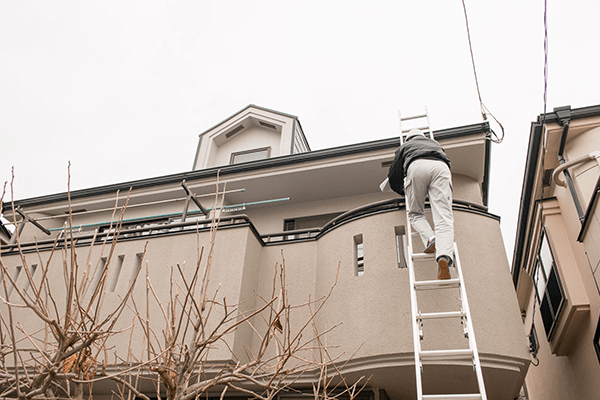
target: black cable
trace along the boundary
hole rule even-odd
[[[480,110],[484,121],[487,121],[487,115],[489,114],[496,122],[500,127],[502,132],[500,137],[492,130],[490,128],[490,132],[493,136],[492,141],[496,143],[502,143],[504,136],[504,128],[503,126],[484,104],[481,97],[477,74],[476,75],[476,71],[473,52],[471,40],[468,20],[466,6],[464,0],[462,0],[468,39],[469,46],[472,64],[478,96],[480,104]]]
[[[542,144],[541,167],[542,174],[545,169],[546,137],[545,131],[547,99],[547,89],[548,53],[548,45],[547,22],[547,0],[544,0],[544,80],[543,111],[541,125]],[[540,211],[539,230],[541,235],[543,227],[544,195],[544,183],[543,178],[540,181],[540,187],[541,191],[540,196]],[[537,299],[537,295],[534,295],[534,299],[530,332],[533,330]],[[538,263],[534,269],[534,288],[537,294],[539,275],[539,272],[535,278],[535,268],[540,268]],[[534,359],[537,363],[532,362],[533,366],[539,366],[539,360],[533,352],[531,352]]]

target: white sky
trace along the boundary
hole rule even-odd
[[[482,122],[470,55],[462,3],[458,0],[388,1],[377,0],[219,1],[0,1],[0,181],[11,181],[11,166],[15,168],[15,199],[21,199],[67,191],[67,163],[72,162],[72,190],[182,172],[191,170],[199,134],[251,103],[298,116],[312,150],[398,136],[397,111],[413,116],[428,106],[434,130]],[[501,216],[505,244],[511,261],[530,123],[543,111],[544,1],[490,0],[484,1],[466,0],[472,43],[483,102],[506,128],[505,141],[492,149],[490,212]],[[549,70],[547,111],[569,104],[574,108],[600,104],[600,3],[596,0],[548,1]],[[492,128],[499,134],[500,128],[492,122]]]

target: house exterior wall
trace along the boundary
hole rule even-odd
[[[229,305],[239,304],[241,313],[251,312],[272,295],[276,264],[285,263],[289,303],[301,304],[327,296],[335,283],[330,299],[316,317],[316,327],[321,333],[336,326],[326,337],[332,356],[349,363],[343,369],[349,380],[372,375],[368,388],[394,399],[415,398],[416,392],[408,269],[399,267],[397,242],[406,255],[406,234],[406,215],[403,199],[394,193],[379,191],[379,183],[387,176],[386,162],[392,161],[397,145],[395,140],[344,147],[327,152],[295,155],[266,167],[260,162],[241,168],[224,168],[219,178],[221,190],[226,186],[226,204],[249,203],[245,210],[219,212],[224,221],[217,232],[212,261],[209,293],[219,288],[218,299],[226,298]],[[448,134],[450,158],[456,160],[453,178],[455,233],[489,400],[512,400],[517,396],[530,363],[521,323],[519,306],[513,291],[498,218],[486,210],[482,188],[485,179],[486,137],[479,126]],[[205,267],[210,239],[207,219],[194,211],[184,225],[180,224],[185,195],[180,178],[198,195],[210,195],[217,181],[216,170],[213,175],[199,173],[134,183],[119,242],[115,245],[112,268],[121,255],[123,262],[116,288],[104,307],[107,311],[129,287],[129,278],[140,263],[137,255],[147,251],[133,296],[138,307],[146,304],[145,269],[147,265],[154,292],[164,305],[171,294],[170,274],[184,268],[188,280],[195,273],[199,247],[205,247],[201,269]],[[437,362],[423,370],[427,393],[477,392],[472,364],[468,361]],[[97,228],[106,232],[108,221],[114,220],[111,210],[91,213],[114,205],[116,196],[105,188],[91,193],[75,193],[71,208],[88,210],[73,216],[73,225]],[[216,346],[209,359],[222,362],[230,357],[228,347],[241,359],[260,349],[257,331],[266,329],[261,317],[252,318],[253,327],[244,326],[227,337],[228,346]],[[423,349],[445,349],[468,346],[459,322],[447,320],[425,322]],[[66,200],[22,202],[25,211],[38,218],[53,216],[43,221],[55,238],[65,220]],[[430,291],[418,299],[422,312],[460,310],[456,292]],[[325,214],[339,215],[335,219],[313,229],[283,232],[283,220]],[[37,261],[32,241],[41,235],[39,229],[28,223],[20,238],[29,264]],[[51,280],[59,285],[63,279],[62,252],[58,251],[50,266]],[[417,280],[436,279],[438,266],[431,262],[416,266]],[[149,311],[155,333],[164,329],[163,309],[153,302]],[[18,252],[4,249],[1,260],[11,271],[23,264]],[[90,238],[81,233],[75,248],[81,265],[90,251]],[[364,274],[357,273],[357,237],[361,238],[364,251]],[[91,261],[107,256],[97,241],[91,250]],[[118,328],[128,328],[135,314],[127,308]],[[300,311],[291,322],[296,327],[308,318],[308,310]],[[139,339],[130,346],[134,354],[142,355],[145,343]],[[117,352],[128,349],[129,341],[111,341]],[[309,374],[300,383],[307,389],[318,376]],[[213,207],[215,196],[200,198],[205,207]],[[49,257],[48,243],[41,243],[43,261]],[[231,127],[240,121],[236,119],[220,125]],[[272,202],[251,202],[262,199],[279,199]],[[135,337],[140,339],[141,331],[136,327]],[[444,135],[435,135],[443,143]]]
[[[600,166],[596,160],[590,160],[573,167],[573,174],[576,181],[579,192],[582,205],[585,209],[588,205],[593,193],[595,185],[599,175]],[[600,151],[600,127],[588,129],[569,141],[565,147],[565,151],[568,160],[573,160],[586,155],[594,151]]]
[[[414,375],[408,270],[398,267],[394,227],[406,225],[404,210],[397,210],[368,216],[363,216],[343,224],[313,241],[263,246],[247,226],[218,231],[211,274],[211,291],[220,285],[219,298],[227,298],[228,305],[241,304],[242,311],[248,312],[261,304],[255,293],[270,296],[276,263],[285,261],[290,303],[299,304],[325,296],[335,281],[339,265],[338,281],[331,297],[317,319],[319,330],[341,324],[327,335],[327,341],[340,347],[331,351],[343,359],[360,348],[350,364],[356,373],[376,375],[375,381],[393,398],[411,398],[414,394]],[[465,211],[455,211],[456,232],[477,340],[490,400],[513,398],[526,368],[527,355],[515,297],[512,293],[506,258],[502,251],[502,240],[497,220],[488,216]],[[117,244],[113,257],[124,256],[123,267],[114,293],[110,293],[103,309],[110,310],[129,286],[129,279],[136,264],[136,255],[142,253],[147,239],[148,243],[142,274],[135,289],[135,302],[142,309],[146,293],[143,283],[146,262],[154,290],[164,305],[169,297],[169,273],[177,264],[185,268],[187,279],[191,278],[197,258],[197,244],[208,246],[209,232],[201,232],[197,238],[194,231],[184,234],[134,239]],[[444,322],[436,326],[425,325],[424,348],[439,349],[465,346],[460,326]],[[258,349],[257,337],[249,327],[243,327],[231,339],[232,348],[243,355],[245,348]],[[458,306],[454,292],[441,295],[432,295],[422,300],[423,311]],[[365,274],[357,277],[353,236],[363,234],[365,258]],[[155,332],[165,328],[161,309],[155,303],[150,307]],[[51,264],[52,280],[59,285],[62,276],[62,257],[56,257]],[[423,265],[418,273],[421,279],[434,279],[437,271],[433,265]],[[117,329],[126,329],[134,318],[131,311],[126,310]],[[19,255],[3,256],[3,262],[11,268],[21,264]],[[131,345],[132,354],[144,354],[144,341],[136,340]],[[212,359],[221,360],[227,357],[226,347],[219,347],[212,354]],[[114,340],[115,351],[126,351],[129,343]],[[78,259],[86,259],[89,247],[78,247]],[[100,247],[96,245],[92,251],[92,260],[100,258]],[[466,375],[470,368],[458,365],[457,369]],[[387,376],[396,376],[394,385],[384,380]],[[295,324],[301,323],[308,315],[298,315]],[[27,259],[36,260],[36,253],[29,253]],[[34,329],[34,318],[26,329]],[[47,251],[42,253],[42,259],[47,260]],[[140,338],[142,333],[138,331],[135,336]]]
[[[209,165],[217,166],[230,164],[232,154],[237,152],[258,149],[267,148],[270,157],[275,157],[282,155],[280,147],[281,137],[281,133],[271,131],[263,128],[251,127],[246,129],[221,145],[217,147],[213,147],[213,155],[209,161]]]
[[[560,139],[565,133],[565,124],[559,124],[554,114],[548,115],[546,153],[543,158],[546,164],[542,166],[540,157],[535,171],[536,177],[534,185],[537,189],[528,202],[532,207],[526,235],[528,241],[521,260],[513,260],[513,271],[523,261],[516,287],[523,316],[523,325],[526,335],[534,325],[539,344],[533,365],[526,376],[527,392],[530,400],[596,398],[600,392],[600,354],[596,353],[595,344],[600,312],[600,296],[597,273],[598,259],[598,234],[600,230],[597,211],[592,203],[600,171],[597,161],[589,160],[570,168],[572,178],[584,215],[580,216],[577,211],[574,198],[568,187],[559,186],[554,181],[544,187],[543,197],[541,191],[542,171],[558,167],[558,155]],[[540,278],[536,273],[540,251],[540,242],[544,234],[548,241],[555,267],[565,299],[559,310],[554,328],[548,338],[543,324],[549,319],[542,314],[536,288]],[[592,108],[588,110],[571,110],[572,115],[567,132],[564,153],[565,161],[572,161],[600,149],[600,122],[598,110]],[[566,177],[561,173],[558,178],[563,182]],[[534,162],[530,156],[527,163]],[[542,154],[541,146],[537,151]]]

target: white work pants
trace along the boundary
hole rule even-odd
[[[453,258],[453,251],[454,235],[452,205],[452,191],[451,174],[447,164],[442,161],[425,159],[417,159],[411,163],[406,174],[405,183],[405,194],[410,222],[415,231],[420,235],[422,242],[426,245],[430,237],[435,236],[436,240],[436,259],[443,255]],[[427,194],[429,197],[435,230],[433,231],[424,214],[424,205]]]

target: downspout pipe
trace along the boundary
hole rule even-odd
[[[559,125],[563,126],[563,130],[560,144],[557,156],[561,165],[563,165],[567,163],[563,155],[570,124],[571,116],[571,109],[569,105],[564,107],[556,108],[554,110],[558,118]],[[564,171],[564,176],[573,199],[578,216],[581,223],[585,220],[584,210],[583,209],[569,170],[565,168]]]

